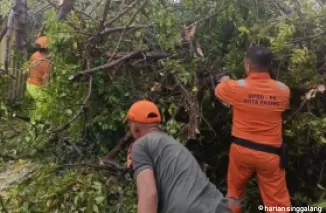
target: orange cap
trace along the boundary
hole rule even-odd
[[[127,121],[131,121],[145,124],[160,123],[161,121],[161,116],[158,107],[152,102],[146,100],[142,100],[135,103],[131,106],[124,121],[124,123]]]
[[[38,38],[35,42],[36,44],[40,45],[41,48],[46,48],[47,44],[47,37],[46,36],[42,36]]]

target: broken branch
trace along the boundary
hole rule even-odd
[[[105,69],[110,68],[130,58],[131,58],[136,55],[142,52],[140,52],[140,51],[138,52],[134,52],[127,55],[119,59],[114,61],[97,67],[90,69],[78,72],[73,74],[69,76],[69,80],[71,81],[75,79],[78,76],[82,75],[91,74],[97,71]]]
[[[132,140],[129,140],[133,137],[132,136],[130,131],[128,131],[123,138],[121,138],[118,144],[106,155],[102,158],[103,161],[112,160],[115,158],[120,151],[122,149],[123,149],[126,144],[128,144],[128,142],[132,142]]]

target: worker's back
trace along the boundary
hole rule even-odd
[[[234,81],[233,84],[237,84],[235,87],[235,94],[233,106],[233,125],[232,134],[233,136],[249,140],[255,142],[278,146],[282,143],[282,114],[288,104],[289,94],[289,90],[287,86],[281,82],[270,79],[268,73],[257,73],[245,79]]]
[[[29,69],[29,76],[27,81],[30,85],[31,84],[42,87],[44,84],[43,79],[44,75],[49,74],[51,70],[50,63],[50,62],[46,56],[46,54],[38,51],[31,56],[31,63]]]
[[[132,159],[135,175],[137,175],[140,169],[150,165],[154,170],[158,193],[159,201],[158,208],[160,213],[221,213],[228,212],[226,205],[223,202],[223,195],[209,180],[191,153],[181,144],[163,132],[157,131],[148,134],[136,141],[132,148]]]

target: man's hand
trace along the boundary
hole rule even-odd
[[[224,76],[220,78],[219,82],[224,82],[230,80],[230,77],[228,76]]]

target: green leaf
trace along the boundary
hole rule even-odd
[[[321,139],[321,143],[322,143],[326,144],[326,138],[324,137],[319,138]]]
[[[68,116],[72,115],[73,111],[72,113],[72,110],[68,109],[65,110],[67,111],[65,111],[67,115],[70,115]]]
[[[249,30],[244,26],[242,26],[237,29],[242,33],[244,33],[249,34]]]
[[[142,33],[139,31],[138,30],[135,34],[135,35],[137,38],[141,37]]]
[[[93,210],[95,213],[99,213],[99,210],[97,205],[95,204],[93,204]]]
[[[317,187],[323,190],[325,190],[325,189],[322,185],[318,184],[317,183]]]
[[[100,197],[96,197],[95,200],[97,204],[101,204],[105,199],[105,197],[101,196]]]

